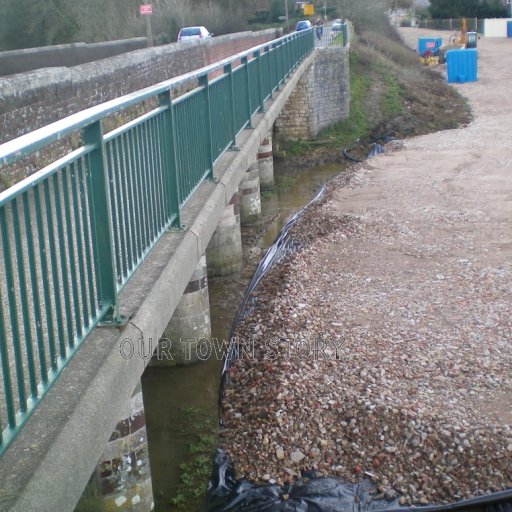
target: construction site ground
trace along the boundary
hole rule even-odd
[[[374,480],[376,497],[397,498],[403,503],[441,503],[512,488],[512,93],[512,39],[479,39],[478,44],[478,82],[452,85],[469,101],[475,119],[467,126],[406,139],[401,147],[355,165],[345,177],[332,181],[325,199],[304,216],[294,232],[302,248],[270,272],[257,293],[255,309],[240,323],[237,335],[256,341],[255,356],[236,361],[230,371],[224,399],[221,443],[234,462],[238,475],[254,481],[281,483],[299,478],[305,469],[355,482],[368,475]],[[412,48],[420,35],[441,35],[446,42],[451,34],[408,28],[399,31]],[[319,358],[317,339],[325,340]]]

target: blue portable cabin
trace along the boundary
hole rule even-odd
[[[455,50],[450,50],[446,52],[446,59],[447,79],[448,83],[461,83],[477,81],[477,64],[478,54],[476,49],[457,49]]]
[[[428,50],[434,55],[442,45],[442,38],[433,36],[425,36],[418,39],[418,46],[417,51],[420,56],[423,56]]]

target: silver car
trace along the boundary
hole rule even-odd
[[[177,39],[178,42],[193,39],[204,39],[211,38],[213,35],[203,26],[197,26],[193,27],[185,27],[180,30]]]

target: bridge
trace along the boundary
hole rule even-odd
[[[259,187],[272,186],[272,133],[274,124],[282,135],[297,138],[315,135],[322,128],[347,116],[348,95],[347,66],[347,46],[316,49],[313,30],[287,35],[208,66],[87,109],[0,145],[0,165],[16,165],[35,155],[45,166],[0,194],[0,236],[3,255],[0,267],[0,352],[2,384],[0,414],[0,510],[72,511],[94,471],[112,488],[104,503],[119,509],[150,510],[152,497],[139,378],[148,364],[191,363],[198,339],[208,334],[208,304],[201,301],[207,275],[222,275],[238,270],[242,264],[240,223],[259,215]],[[192,340],[187,344],[177,344],[177,340]]]

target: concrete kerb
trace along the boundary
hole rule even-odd
[[[223,173],[217,164],[216,174],[221,176],[217,183],[203,183],[185,206],[182,217],[184,223],[190,226],[185,232],[169,232],[164,235],[125,287],[121,295],[121,311],[131,319],[123,328],[98,328],[87,338],[0,461],[0,510],[49,512],[73,510],[99,459],[105,445],[122,414],[149,360],[139,356],[139,340],[156,342],[163,332],[223,213],[263,138],[267,134],[303,72],[315,57],[314,53],[307,57],[288,80],[276,98],[269,102],[265,114],[256,115],[253,129],[240,133],[240,152],[232,153],[221,165],[228,165]],[[134,352],[128,358],[130,345],[125,346],[124,358],[120,350],[125,339],[133,343]]]

